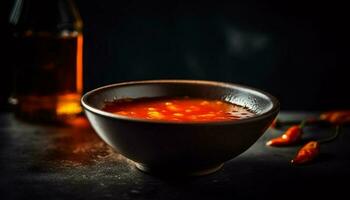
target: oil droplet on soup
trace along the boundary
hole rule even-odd
[[[250,117],[255,115],[255,113],[244,107],[224,101],[207,99],[184,97],[176,97],[172,98],[144,98],[123,100],[123,99],[112,102],[108,102],[103,109],[108,112],[133,118],[152,120],[172,121],[181,122],[207,122],[222,121],[237,120]]]

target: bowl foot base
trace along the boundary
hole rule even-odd
[[[217,164],[207,168],[195,170],[186,171],[184,170],[177,170],[177,168],[167,168],[167,169],[156,167],[149,166],[141,163],[136,163],[135,161],[135,164],[136,168],[146,173],[153,174],[165,175],[172,176],[180,175],[189,176],[201,176],[211,174],[218,171],[219,170],[223,167],[224,163]]]

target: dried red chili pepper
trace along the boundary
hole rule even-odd
[[[350,110],[342,110],[340,111],[332,111],[323,113],[320,115],[320,119],[323,120],[327,121],[333,124],[341,124],[350,123]]]
[[[339,124],[336,128],[335,134],[332,136],[328,138],[317,141],[311,141],[309,142],[300,149],[297,153],[294,159],[291,160],[291,163],[296,165],[305,164],[312,162],[319,154],[320,150],[320,144],[327,143],[332,141],[338,137],[340,131],[340,127]]]
[[[268,146],[285,146],[289,145],[294,144],[300,140],[302,134],[302,130],[305,125],[306,121],[305,119],[299,126],[297,125],[292,126],[281,136],[270,140],[265,144]]]
[[[320,147],[319,142],[315,141],[310,141],[300,149],[297,153],[297,154],[293,160],[290,161],[292,162],[290,163],[299,165],[300,164],[304,164],[308,163],[312,161],[318,156],[320,149]]]

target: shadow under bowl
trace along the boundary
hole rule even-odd
[[[266,130],[279,112],[279,104],[278,100],[266,92],[253,88],[235,84],[211,81],[189,80],[148,80],[122,83],[110,85],[93,90],[85,94],[81,101],[88,119],[98,135],[118,152],[135,163],[140,170],[154,174],[177,175],[202,175],[214,172],[221,168],[225,162],[239,155],[253,145]],[[180,97],[183,96],[222,100],[243,106],[256,113],[253,117],[233,121],[211,122],[172,122],[131,118],[110,113],[103,110],[105,103],[126,98],[161,97]]]

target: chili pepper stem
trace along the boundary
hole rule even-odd
[[[304,120],[300,123],[299,128],[302,129],[304,128],[308,120],[304,119],[306,120]]]
[[[340,125],[337,125],[336,128],[334,135],[333,135],[330,137],[323,139],[317,141],[321,144],[322,142],[322,144],[324,143],[328,143],[336,139],[340,134]]]

